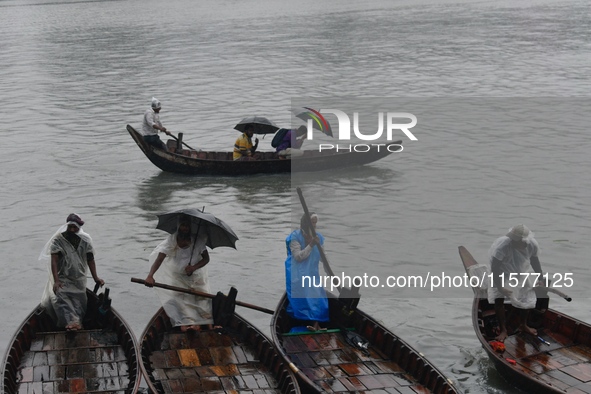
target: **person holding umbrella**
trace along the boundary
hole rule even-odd
[[[227,246],[235,247],[234,243],[238,239],[231,229],[222,221],[213,215],[194,209],[187,209],[159,215],[158,228],[168,232],[169,236],[154,249],[150,256],[151,267],[148,275],[145,280],[146,287],[153,285],[156,281],[173,286],[196,290],[201,292],[210,293],[207,266],[210,260],[209,254],[206,247]],[[213,327],[212,303],[210,299],[163,289],[157,289],[164,309],[171,320],[172,326],[179,327],[183,331],[192,330],[199,331],[203,325],[210,329]]]
[[[258,160],[259,156],[255,154],[259,142],[258,138],[255,138],[255,145],[252,144],[252,137],[254,134],[254,127],[251,123],[244,126],[244,132],[237,139],[234,146],[233,156],[233,160]]]

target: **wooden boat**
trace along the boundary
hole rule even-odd
[[[310,150],[305,152],[302,157],[291,159],[280,159],[275,152],[258,152],[263,155],[261,160],[251,161],[233,161],[233,152],[198,151],[187,149],[182,149],[182,136],[178,141],[172,140],[167,141],[168,151],[155,148],[145,142],[141,134],[136,131],[132,126],[127,125],[127,129],[131,136],[150,161],[162,171],[195,175],[248,175],[260,173],[289,173],[292,169],[292,164],[296,166],[298,172],[307,172],[329,170],[368,164],[379,160],[400,149],[402,141],[398,141],[378,147],[372,146],[370,152],[354,152],[329,150],[320,152]]]
[[[519,311],[509,304],[505,304],[507,330],[510,335],[504,342],[505,351],[495,351],[493,347],[498,325],[494,308],[487,300],[486,290],[474,288],[475,296],[472,308],[472,319],[475,332],[484,349],[500,374],[511,384],[528,392],[543,393],[591,393],[591,326],[569,316],[548,308],[547,292],[543,291],[539,294],[536,309],[529,313],[528,325],[537,329],[539,338],[529,334],[515,332]],[[468,275],[479,265],[465,247],[460,246],[459,250],[462,261]],[[475,276],[483,277],[481,273]]]
[[[99,299],[95,293],[87,289],[88,301],[88,311],[83,323],[84,330],[66,332],[57,330],[50,317],[39,306],[25,319],[12,339],[4,361],[3,392],[7,394],[26,393],[120,393],[132,394],[138,392],[141,379],[141,368],[138,362],[139,352],[135,338],[129,326],[116,311],[101,302],[105,297]]]
[[[241,392],[299,394],[300,390],[295,377],[272,344],[262,333],[232,310],[226,315],[221,329],[182,332],[177,328],[173,328],[169,318],[161,307],[148,324],[140,339],[143,371],[150,389],[153,393],[202,392]]]
[[[282,356],[289,363],[296,375],[303,391],[314,393],[327,392],[426,393],[454,393],[458,392],[450,380],[446,379],[425,357],[368,315],[357,309],[350,310],[334,297],[329,297],[330,322],[327,331],[289,333],[292,328],[306,323],[295,321],[286,313],[287,298],[285,294],[279,304],[271,324],[272,337]]]

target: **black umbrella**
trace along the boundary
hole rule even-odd
[[[264,117],[260,116],[251,116],[243,119],[233,128],[239,131],[244,132],[247,125],[252,125],[254,134],[272,134],[279,130],[279,127],[275,125],[272,121]]]
[[[212,249],[218,247],[225,246],[235,248],[235,243],[238,238],[231,228],[223,221],[210,213],[205,213],[198,209],[183,209],[158,215],[159,220],[156,228],[167,232],[173,234],[177,231],[180,216],[185,215],[191,217],[191,230],[194,235],[198,232],[207,234],[208,238],[206,245]]]

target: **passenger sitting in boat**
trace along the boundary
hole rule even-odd
[[[287,132],[281,142],[276,149],[277,154],[281,157],[289,158],[293,156],[300,156],[305,153],[300,149],[304,141],[307,137],[307,130],[306,126],[301,126],[295,130],[292,129]]]
[[[191,234],[191,220],[189,216],[183,215],[179,219],[177,232],[170,235],[156,247],[150,256],[152,265],[145,281],[149,287],[155,283],[154,276],[159,269],[158,280],[164,284],[210,293],[206,266],[210,260],[206,245],[208,238],[206,234],[201,231],[197,234]],[[182,294],[172,291],[158,288],[157,292],[162,304],[174,327],[180,327],[181,331],[193,330],[199,331],[201,325],[206,325],[209,329],[213,328],[212,301],[208,299],[190,294]]]
[[[244,133],[240,136],[237,139],[234,146],[233,156],[233,160],[242,160],[246,161],[251,160],[256,160],[260,159],[259,155],[255,153],[259,142],[258,138],[255,139],[255,144],[253,145],[251,140],[254,133],[254,128],[251,124],[245,125]]]
[[[294,318],[310,324],[309,329],[313,331],[320,329],[319,322],[329,322],[329,316],[328,301],[324,287],[317,285],[321,283],[319,269],[320,253],[319,249],[324,243],[324,237],[318,232],[314,238],[307,223],[311,222],[315,229],[319,217],[314,213],[310,213],[310,221],[306,220],[305,215],[301,217],[300,229],[295,230],[286,238],[287,258],[285,262],[286,278],[286,290],[289,303],[286,310],[289,315]],[[304,277],[310,278],[309,282],[302,282]]]
[[[70,214],[66,220],[66,224],[60,227],[47,243],[41,253],[40,259],[49,259],[49,278],[42,299],[41,304],[47,313],[52,317],[58,328],[65,328],[69,330],[77,330],[82,329],[82,324],[87,308],[86,286],[87,282],[87,270],[89,270],[95,282],[103,287],[104,281],[97,276],[93,247],[91,237],[81,229],[84,223],[78,214]]]
[[[505,297],[509,299],[514,307],[520,309],[519,324],[518,330],[537,336],[537,331],[526,324],[529,311],[535,307],[537,298],[535,293],[536,279],[534,273],[542,274],[541,264],[538,258],[538,242],[533,238],[534,234],[522,223],[511,228],[507,234],[495,240],[489,251],[491,268],[493,275],[493,285],[488,288],[488,302],[494,304],[500,331],[496,339],[503,342],[507,336],[506,319],[504,305]],[[502,285],[511,286],[510,275],[516,274],[519,279],[518,286],[513,286],[510,290]]]
[[[145,112],[143,120],[142,130],[144,141],[153,146],[160,149],[167,150],[166,146],[163,141],[161,141],[157,133],[161,131],[168,135],[172,135],[162,124],[159,117],[159,113],[161,109],[161,104],[159,100],[155,98],[152,98],[151,108],[150,108]]]

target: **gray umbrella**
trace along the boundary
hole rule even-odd
[[[198,209],[183,209],[158,215],[159,220],[156,228],[167,232],[173,234],[178,230],[179,216],[186,215],[191,217],[191,230],[194,235],[197,231],[201,234],[205,233],[208,237],[207,246],[212,249],[218,247],[225,246],[235,248],[235,243],[238,238],[231,228],[224,222],[212,214],[203,212]]]
[[[233,128],[239,131],[244,132],[246,125],[252,125],[254,130],[254,134],[272,134],[279,130],[279,127],[275,125],[272,121],[264,117],[260,116],[251,116],[243,119]]]

